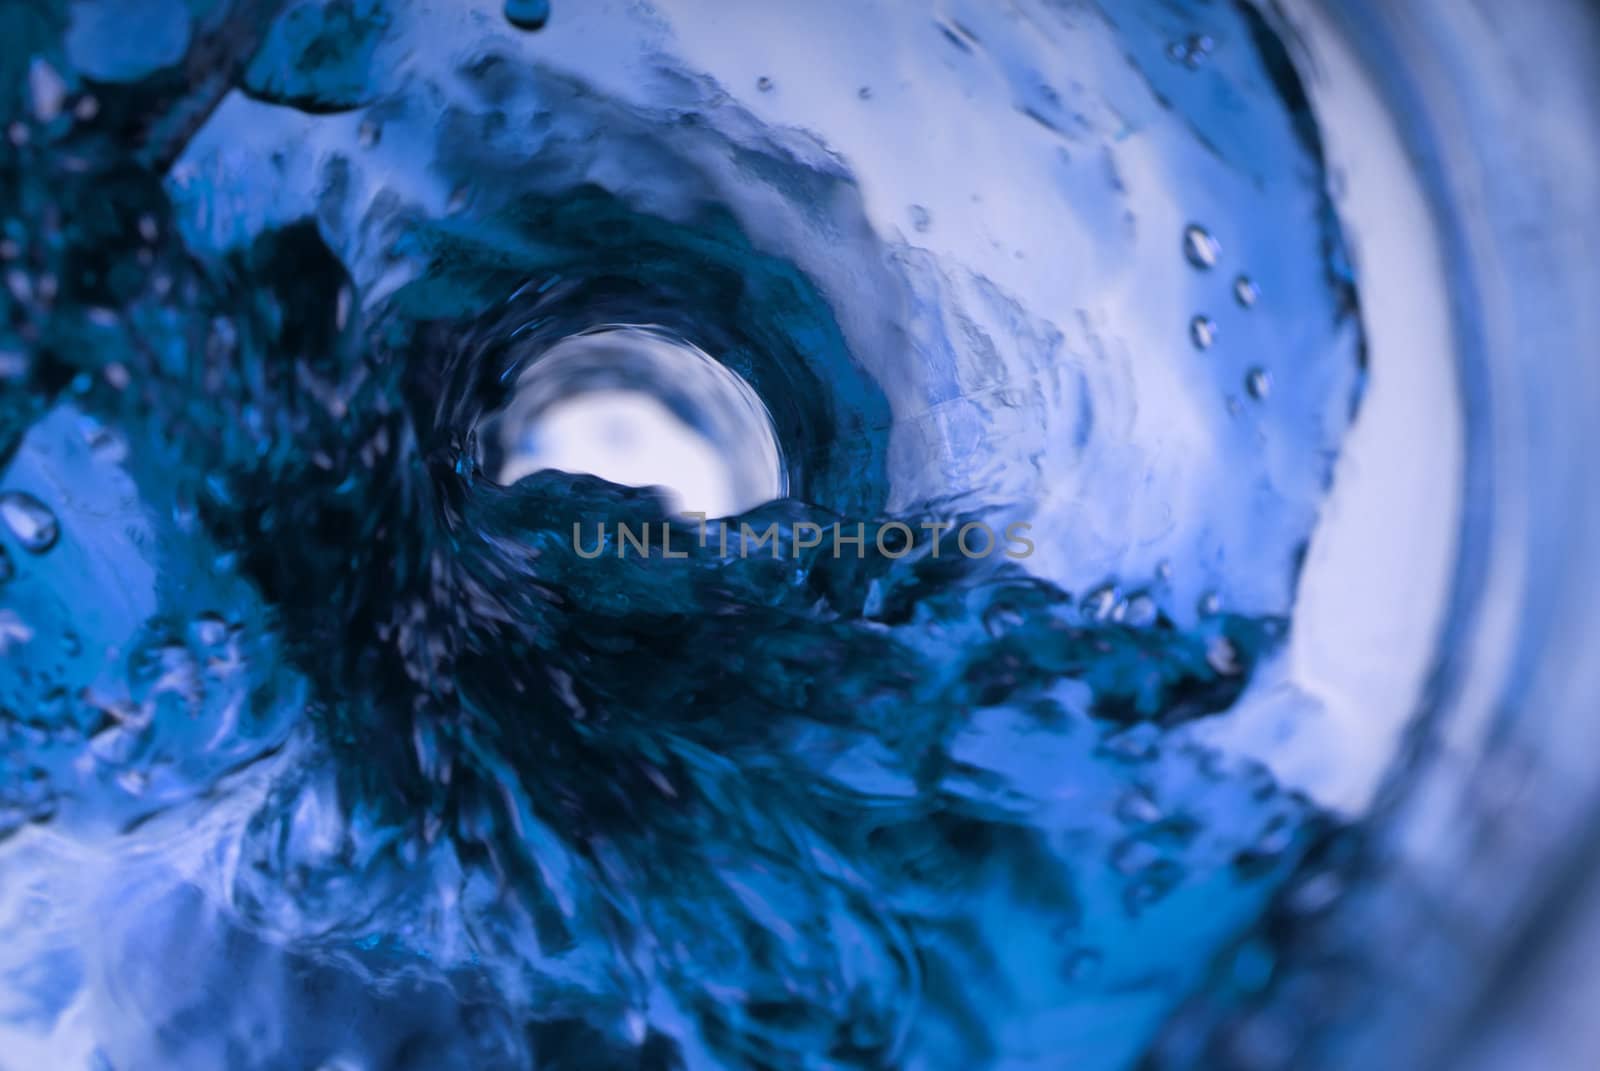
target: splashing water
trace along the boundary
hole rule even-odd
[[[1128,1067],[1258,912],[1324,817],[1253,763],[1200,745],[1187,728],[1228,710],[1287,632],[1299,561],[1362,388],[1356,291],[1326,193],[1319,136],[1282,44],[1252,7],[1197,3],[907,5],[277,3],[12,5],[3,11],[0,332],[0,537],[0,1052],[30,1068]],[[645,554],[620,537],[668,530]]]

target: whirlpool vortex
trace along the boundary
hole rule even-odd
[[[28,1066],[107,1068],[1116,1068],[1135,1064],[1177,1006],[1208,979],[1332,819],[1257,765],[1189,732],[1231,708],[1288,635],[1301,558],[1363,391],[1360,309],[1313,114],[1274,22],[1247,3],[454,4],[29,1],[1,12],[0,299],[0,536],[0,1040]],[[975,530],[1027,536],[1007,553],[972,553]],[[631,545],[621,531],[683,534]]]

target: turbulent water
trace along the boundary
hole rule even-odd
[[[1200,746],[1187,728],[1226,713],[1288,633],[1299,561],[1359,399],[1363,359],[1355,289],[1329,200],[1318,133],[1283,41],[1252,6],[1198,2],[515,3],[13,0],[0,9],[0,538],[0,1068],[17,1069],[1121,1068],[1138,1063],[1176,1007],[1203,986],[1264,984],[1269,952],[1238,943],[1325,819],[1252,762]],[[521,461],[527,423],[565,396],[631,389],[701,437],[740,516],[696,529],[667,493]],[[1030,554],[966,553],[972,525],[1028,533]],[[680,541],[639,554],[619,533],[670,523]]]

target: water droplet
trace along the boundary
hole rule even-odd
[[[912,205],[909,211],[910,217],[915,230],[925,233],[930,229],[932,220],[929,211],[921,205]]]
[[[550,3],[546,0],[506,0],[504,8],[504,18],[516,28],[528,31],[536,31],[542,29],[548,22],[550,15]]]
[[[1213,235],[1203,227],[1197,224],[1191,224],[1184,230],[1184,253],[1190,264],[1202,270],[1208,270],[1215,266],[1220,254],[1220,245]]]
[[[59,536],[59,524],[53,512],[43,503],[33,496],[24,492],[8,492],[0,496],[0,517],[23,548],[33,554],[44,553],[54,546]]]
[[[762,92],[770,92],[774,86],[773,80],[769,77],[765,76],[761,76],[756,83],[758,90]]]
[[[1240,274],[1235,280],[1233,286],[1233,293],[1238,304],[1242,307],[1247,309],[1253,307],[1259,297],[1259,288],[1249,276]]]
[[[1269,373],[1263,369],[1257,367],[1251,369],[1246,376],[1246,388],[1250,396],[1258,400],[1266,399],[1271,390],[1271,379]]]
[[[1196,315],[1190,322],[1190,336],[1195,347],[1203,351],[1208,349],[1215,343],[1217,335],[1217,326],[1212,319],[1204,315]]]

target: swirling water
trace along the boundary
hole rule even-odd
[[[1282,40],[1253,6],[1193,3],[478,4],[30,1],[2,11],[0,481],[0,1066],[115,1068],[1129,1067],[1197,986],[1259,984],[1271,963],[1260,947],[1222,962],[1326,818],[1253,762],[1200,745],[1187,727],[1226,713],[1287,634],[1300,558],[1360,396],[1363,356],[1356,291],[1330,201],[1317,130]],[[551,467],[553,404],[626,392],[697,442],[670,494]],[[714,537],[637,554],[614,538],[593,558],[577,532],[664,524],[709,501]],[[953,526],[1027,524],[1032,554],[965,554]],[[797,539],[805,524],[863,532],[859,545]],[[739,524],[781,533],[753,554]]]

